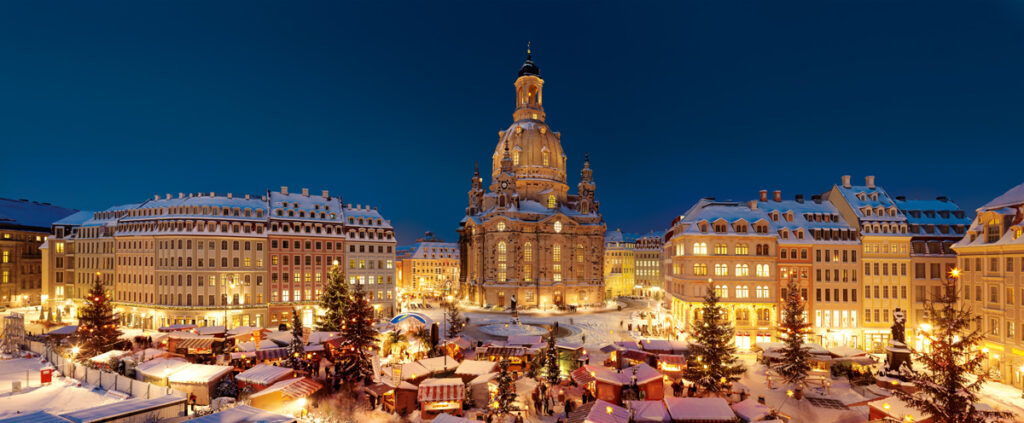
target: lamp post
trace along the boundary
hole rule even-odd
[[[224,306],[224,320],[225,334],[228,329],[228,311],[229,307],[228,306],[231,298],[229,290],[235,288],[235,283],[232,279],[232,281],[228,283],[225,287],[224,302],[223,300]]]

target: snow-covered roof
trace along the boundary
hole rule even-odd
[[[90,211],[79,211],[56,221],[52,223],[52,225],[59,226],[78,226],[82,225],[86,222],[93,218],[94,212]]]
[[[423,381],[418,387],[418,391],[417,400],[421,402],[428,401],[457,401],[465,399],[465,385],[461,378],[431,378]]]
[[[310,333],[307,340],[308,344],[320,344],[326,341],[338,336],[340,332],[333,332],[315,331]]]
[[[458,361],[450,357],[444,356],[437,357],[422,359],[417,361],[422,367],[426,369],[432,374],[453,370],[459,367],[460,365]]]
[[[475,420],[470,420],[465,418],[453,416],[445,413],[441,413],[435,417],[432,421],[434,423],[472,423],[477,421]]]
[[[622,369],[619,371],[609,369],[604,367],[588,366],[591,372],[591,376],[601,382],[617,385],[621,386],[631,384],[634,376],[633,371],[636,370],[637,383],[642,384],[661,379],[663,375],[657,370],[645,363],[640,364]]]
[[[298,377],[277,382],[265,389],[251,395],[250,398],[258,397],[278,392],[283,395],[293,399],[304,398],[316,392],[321,389],[323,385],[310,378],[304,377]]]
[[[835,185],[836,188],[850,207],[861,221],[889,221],[894,222],[905,221],[905,216],[897,210],[896,214],[891,216],[887,213],[879,214],[874,212],[869,216],[864,213],[865,208],[869,208],[875,210],[879,209],[888,210],[896,206],[895,202],[884,189],[878,186],[870,187],[866,185],[862,186],[852,185],[849,188],[842,185]]]
[[[1014,205],[1024,204],[1024,183],[1016,186],[999,196],[991,200],[979,209],[994,209]]]
[[[623,242],[630,243],[636,242],[641,236],[641,235],[633,233],[626,233],[621,231],[621,229],[616,229],[611,231],[607,231],[605,234],[604,242],[607,243]]]
[[[68,423],[68,420],[45,411],[37,411],[23,414],[17,414],[13,416],[5,418],[0,418],[0,423]]]
[[[181,358],[156,358],[140,364],[136,367],[136,372],[140,373],[147,377],[164,378],[185,367],[190,366],[189,362]]]
[[[656,351],[677,354],[684,353],[689,350],[689,343],[685,341],[657,339],[648,339],[646,340],[640,341],[641,348],[646,351]]]
[[[246,405],[241,405],[225,410],[188,420],[189,423],[246,423],[250,422],[271,423],[290,423],[298,421],[293,417],[291,417],[266,411]]]
[[[226,332],[227,336],[232,337],[240,336],[245,335],[249,335],[254,332],[263,330],[259,328],[248,326],[240,326],[231,329]]]
[[[174,372],[168,377],[168,381],[174,383],[207,383],[218,380],[225,375],[229,373],[233,370],[232,366],[207,365],[203,364],[189,364],[189,365]]]
[[[224,326],[206,326],[204,327],[200,327],[196,329],[197,333],[201,335],[213,335],[222,334],[226,333]]]
[[[455,369],[455,374],[460,375],[481,375],[493,372],[495,369],[497,364],[491,361],[465,360]]]
[[[165,350],[154,348],[148,348],[134,353],[135,361],[141,362],[145,362],[156,358],[165,356],[173,354]]]
[[[907,416],[911,416],[912,421],[921,421],[932,416],[923,413],[917,409],[910,406],[897,397],[893,396],[872,401],[868,403],[870,407],[886,414],[900,421],[904,421]]]
[[[402,364],[401,365],[401,376],[402,380],[409,380],[431,375],[430,369],[429,370],[419,363],[417,362],[411,362]]]
[[[500,372],[492,372],[483,374],[476,377],[468,382],[469,385],[475,385],[488,382],[495,381],[497,376]]]
[[[77,325],[69,325],[47,332],[47,335],[69,335],[73,334],[77,331],[78,327]]]
[[[34,201],[0,198],[0,227],[9,227],[29,229],[41,232],[49,232],[52,224],[68,216],[75,214],[78,210],[60,207]]]
[[[665,403],[674,422],[689,422],[693,421],[706,422],[734,422],[737,416],[730,407],[727,401],[722,398],[696,398],[690,397],[682,398],[674,397],[664,398]]]
[[[440,242],[424,241],[420,241],[410,246],[404,247],[405,251],[400,258],[405,259],[415,259],[419,260],[430,259],[444,259],[459,260],[459,248],[457,243]]]
[[[255,384],[266,385],[279,380],[293,373],[293,369],[263,364],[259,364],[238,374],[235,379],[243,382]]]
[[[635,422],[642,423],[671,422],[671,418],[663,401],[629,401],[628,404],[629,409],[632,410]]]
[[[130,351],[116,350],[111,350],[90,358],[91,362],[105,364],[109,363],[111,359],[118,358],[122,357],[131,353]]]
[[[628,423],[630,420],[630,413],[627,409],[603,400],[598,400],[583,405],[569,414],[568,422],[573,423]]]
[[[258,347],[255,342],[249,341],[240,343],[236,345],[237,350],[241,352],[250,352],[258,350],[256,349],[262,350],[275,348],[279,348],[278,344],[270,340],[265,339],[260,341]]]
[[[148,399],[141,398],[129,399],[99,406],[62,414],[60,416],[74,423],[85,423],[116,420],[116,417],[134,415],[180,403],[184,403],[186,399],[184,397],[175,395],[166,395],[164,396]]]
[[[771,409],[765,405],[758,402],[753,398],[749,398],[733,405],[731,407],[735,414],[743,420],[748,422],[762,420],[771,412]]]
[[[542,343],[543,338],[539,335],[509,335],[506,341],[506,345],[513,346],[531,346]]]

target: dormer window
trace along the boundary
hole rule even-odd
[[[714,227],[714,231],[717,233],[726,233],[727,231],[727,226],[723,223],[719,223],[721,224],[715,224]]]
[[[990,220],[985,229],[986,233],[986,243],[992,243],[997,242],[1000,238],[1001,233],[999,221],[995,219]]]

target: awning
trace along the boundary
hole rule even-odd
[[[461,401],[465,399],[465,387],[460,379],[430,379],[421,383],[418,389],[417,399],[419,402],[438,401]]]
[[[292,382],[281,388],[281,391],[289,397],[294,398],[304,398],[309,396],[321,389],[323,385],[309,378],[304,377],[300,378],[294,379]]]
[[[675,355],[663,354],[658,356],[658,361],[661,363],[679,365],[686,365],[686,357],[682,355]]]
[[[588,366],[584,366],[577,369],[570,373],[570,377],[580,385],[585,385],[595,380],[595,377],[591,373],[591,371]]]
[[[621,353],[621,357],[637,361],[646,361],[651,354],[643,351],[633,350],[626,350]]]
[[[499,356],[504,357],[509,356],[518,357],[526,355],[526,347],[491,347],[487,347],[484,352],[484,355],[489,356]]]
[[[288,356],[288,348],[281,347],[283,348],[277,348],[261,350],[256,351],[256,358],[262,360],[273,360],[287,358]]]
[[[195,337],[191,338],[179,338],[176,344],[176,348],[185,349],[210,349],[216,339],[212,337]]]

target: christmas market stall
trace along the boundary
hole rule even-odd
[[[660,400],[664,398],[664,388],[663,375],[651,366],[642,363],[634,366],[616,371],[601,368],[593,373],[598,398],[617,404],[622,404],[624,400]]]
[[[135,369],[136,373],[136,379],[151,383],[160,386],[168,386],[168,377],[175,372],[184,368],[191,364],[182,358],[170,357],[153,359],[143,363],[138,364]]]
[[[425,380],[419,385],[417,399],[421,407],[421,419],[429,420],[441,413],[462,416],[462,404],[466,397],[464,381],[457,378],[435,378]]]
[[[189,423],[225,423],[230,422],[235,423],[248,422],[271,423],[293,423],[298,422],[296,418],[280,414],[273,413],[245,405],[240,405],[225,410],[188,420]]]
[[[234,367],[229,366],[209,365],[201,364],[191,364],[172,373],[167,377],[168,385],[172,388],[187,394],[194,394],[196,397],[196,403],[202,405],[208,405],[210,400],[214,395],[217,385],[221,379],[231,373]]]
[[[657,358],[658,368],[664,374],[671,376],[680,376],[686,367],[686,355],[664,354],[659,354]]]
[[[395,413],[402,415],[407,415],[417,409],[417,403],[418,387],[403,380],[396,388],[394,384],[390,382],[386,382],[378,383],[367,388],[367,393],[377,399],[377,403],[381,405],[381,409],[386,412]]]
[[[118,360],[127,355],[131,354],[131,351],[115,350],[111,350],[88,359],[99,368],[104,369],[111,369],[109,365],[114,360]]]
[[[666,407],[664,402],[660,400],[654,401],[638,401],[628,401],[627,405],[633,417],[632,423],[667,423],[671,422],[671,418]]]
[[[250,395],[250,405],[265,410],[287,413],[296,411],[294,408],[305,402],[307,398],[321,389],[322,385],[314,380],[306,377],[300,377],[280,381],[254,394]]]
[[[476,378],[482,375],[495,372],[497,368],[497,363],[490,361],[468,360],[463,360],[455,370],[455,376],[460,378],[467,383]]]
[[[247,387],[251,387],[254,391],[259,391],[282,380],[292,377],[294,371],[290,368],[262,364],[257,365],[238,374],[235,379],[238,384],[240,389]]]
[[[888,397],[874,400],[868,403],[868,418],[872,421],[892,421],[901,422],[932,423],[932,416],[923,413],[919,410],[908,405],[900,399],[895,397]]]
[[[486,360],[497,362],[507,357],[509,361],[509,371],[516,372],[521,372],[525,370],[526,364],[529,360],[526,347],[493,346],[477,347],[477,359]]]

